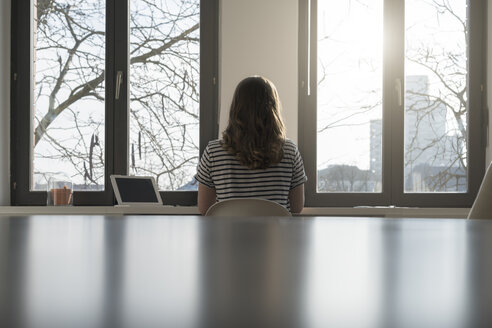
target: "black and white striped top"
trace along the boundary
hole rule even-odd
[[[308,181],[305,173],[302,159],[297,147],[291,140],[287,139],[284,145],[284,156],[280,162],[266,169],[250,169],[243,165],[232,155],[223,148],[220,140],[214,140],[209,142],[201,158],[195,178],[204,185],[215,189],[218,201],[234,198],[249,198],[256,197],[275,201],[290,210],[290,205],[288,196],[290,190]]]

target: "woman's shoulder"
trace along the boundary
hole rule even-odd
[[[297,155],[299,151],[297,145],[291,140],[287,138],[286,137],[284,144],[283,150],[284,154],[283,159],[291,162],[295,161],[295,158],[299,155]]]
[[[222,143],[221,139],[213,139],[215,140],[210,140],[207,147],[214,147],[221,146],[222,144]]]
[[[206,147],[209,153],[214,153],[224,151],[223,147],[223,143],[221,139],[216,139],[209,141],[207,147]]]
[[[290,146],[297,147],[296,143],[290,139],[289,138],[285,138],[285,144],[286,146]]]
[[[296,144],[290,139],[286,138],[285,141],[284,146],[284,150],[286,151],[293,152],[297,151],[298,148]]]

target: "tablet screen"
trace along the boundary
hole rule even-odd
[[[123,203],[159,203],[151,179],[147,178],[132,178],[116,177],[115,180]]]

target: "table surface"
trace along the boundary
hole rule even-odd
[[[447,327],[492,327],[492,255],[492,221],[449,219],[409,219],[301,217],[291,218],[214,218],[188,216],[31,216],[29,217],[0,217],[0,327],[7,327],[240,327]]]
[[[144,206],[138,206],[0,206],[0,216],[17,216],[40,215],[112,215],[116,216],[121,215],[200,215],[197,206]],[[470,208],[427,208],[405,207],[379,206],[359,206],[357,207],[304,207],[301,216],[338,216],[377,217],[404,218],[404,217],[421,218],[467,218]]]

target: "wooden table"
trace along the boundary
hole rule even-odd
[[[173,327],[419,327],[492,327],[492,222],[455,219],[406,219],[298,217],[294,218],[208,218],[193,216],[31,216],[29,217],[0,217],[0,327]]]

